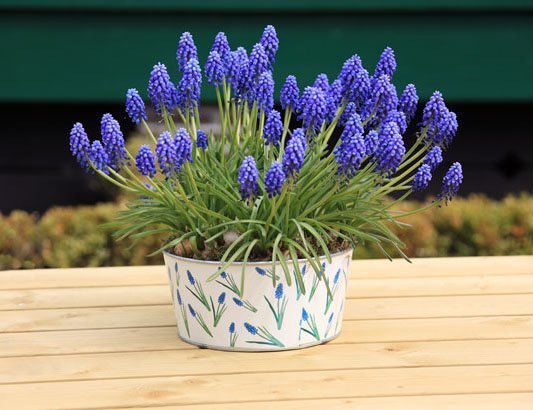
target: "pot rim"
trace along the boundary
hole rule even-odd
[[[185,257],[176,255],[165,250],[163,253],[166,256],[189,262],[202,263],[220,266],[225,263],[221,261],[203,260]],[[253,265],[272,265],[272,261],[252,261],[244,262],[238,261],[240,262],[232,262],[229,266],[235,265],[240,266],[244,264]],[[349,248],[349,249],[331,254],[331,258],[335,257],[350,253],[350,256],[354,250],[353,248]],[[322,260],[326,258],[326,255],[321,255],[318,260]],[[297,260],[300,262],[307,261],[306,257]],[[276,264],[280,263],[276,260]]]

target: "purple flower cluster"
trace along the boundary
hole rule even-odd
[[[404,134],[407,128],[407,122],[405,113],[401,111],[398,111],[394,109],[394,110],[389,111],[384,121],[384,123],[388,123],[393,122],[397,124],[400,134]]]
[[[192,59],[198,60],[197,49],[192,36],[189,32],[184,32],[181,36],[178,43],[176,58],[177,58],[179,70],[183,72],[188,62]]]
[[[338,165],[338,173],[343,174],[349,177],[353,176],[360,167],[362,162],[366,155],[366,151],[365,142],[363,138],[363,127],[360,116],[356,113],[348,120],[340,137],[340,142],[334,153],[336,161]]]
[[[171,135],[168,131],[164,131],[159,137],[156,144],[155,151],[159,167],[162,173],[168,177],[170,177],[175,170],[177,162],[176,149],[174,142]]]
[[[176,133],[174,140],[175,148],[176,146],[177,167],[178,173],[182,166],[186,162],[192,162],[191,152],[192,148],[192,141],[190,136],[188,132],[185,128],[179,128]]]
[[[266,71],[261,74],[257,80],[254,96],[257,103],[257,107],[264,112],[268,112],[272,111],[274,105],[274,101],[273,97],[274,93],[274,83],[272,75],[269,71]]]
[[[442,95],[439,91],[435,91],[426,104],[423,111],[422,126],[427,127],[426,139],[428,143],[446,148],[450,145],[458,129],[458,123],[455,113],[449,111],[444,102]]]
[[[432,95],[429,100],[426,104],[423,110],[422,123],[423,126],[436,126],[445,112],[446,108],[442,95],[439,91],[435,91]]]
[[[208,138],[206,133],[202,130],[198,130],[197,132],[196,139],[196,143],[197,147],[204,150],[208,148]]]
[[[374,115],[378,121],[384,121],[389,112],[396,109],[398,105],[398,99],[395,87],[390,81],[390,77],[385,74],[383,74],[376,79],[372,87],[371,95],[364,108],[364,113],[367,118]]]
[[[366,151],[365,142],[361,134],[355,134],[341,141],[335,151],[335,159],[338,165],[338,173],[343,174],[349,177],[353,176],[360,167],[363,160],[366,155]]]
[[[109,174],[108,166],[109,162],[109,157],[107,153],[102,145],[100,141],[96,140],[91,145],[89,153],[89,158],[92,163],[94,168],[105,173],[105,174]]]
[[[344,141],[355,135],[363,136],[362,135],[364,131],[362,123],[361,118],[358,113],[354,113],[348,120],[345,125],[344,129],[340,137],[341,141]]]
[[[184,128],[178,129],[175,137],[173,139],[169,132],[165,131],[159,137],[157,141],[155,151],[158,164],[161,171],[167,178],[180,171],[185,162],[192,161],[191,155],[192,141],[188,133]]]
[[[376,151],[374,155],[377,163],[376,170],[384,174],[390,175],[396,171],[402,161],[406,151],[403,140],[401,135],[397,132],[397,127],[395,123],[388,123],[394,125],[396,128],[392,127],[387,128],[388,131],[393,130],[392,134],[387,133],[380,135],[380,139]]]
[[[87,135],[82,124],[78,122],[74,124],[70,133],[70,150],[72,154],[77,160],[81,167],[87,169],[88,167],[87,157],[90,147],[90,143]]]
[[[269,197],[273,197],[280,194],[284,183],[286,179],[286,176],[282,165],[278,162],[273,162],[268,170],[265,175],[265,189],[267,192]]]
[[[447,202],[457,195],[460,186],[463,180],[463,176],[461,164],[455,161],[449,169],[443,179],[441,190],[439,197]]]
[[[320,89],[316,87],[306,87],[300,101],[300,109],[301,113],[300,117],[303,121],[303,126],[315,131],[319,129],[326,118],[327,112],[327,107],[326,94]]]
[[[271,110],[268,114],[265,122],[263,135],[265,140],[265,144],[270,144],[278,146],[281,136],[283,128],[283,124],[281,120],[281,114],[276,110]]]
[[[423,164],[428,165],[431,171],[433,172],[443,160],[442,151],[442,149],[438,146],[434,146],[426,155],[426,156],[423,161]]]
[[[270,66],[274,65],[276,53],[279,47],[279,42],[275,28],[271,24],[265,27],[264,31],[260,40],[260,44],[262,45],[269,62]]]
[[[371,88],[371,83],[368,71],[362,67],[356,72],[352,86],[350,96],[351,100],[359,107],[363,105],[368,98]]]
[[[108,165],[116,171],[120,170],[127,162],[127,155],[125,147],[125,141],[119,123],[109,114],[104,114],[101,122],[102,140],[105,151],[108,157]]]
[[[253,48],[249,58],[249,74],[252,80],[258,77],[264,72],[269,70],[269,60],[262,43],[258,43],[253,46]]]
[[[163,106],[169,111],[172,111],[174,104],[173,95],[175,88],[171,81],[165,65],[158,62],[153,68],[150,74],[148,86],[148,94],[153,106],[157,113],[161,114]]]
[[[341,83],[342,87],[342,93],[344,97],[349,98],[352,94],[356,77],[361,69],[363,69],[361,60],[358,55],[354,55],[346,60],[343,65],[340,73],[338,77]]]
[[[380,57],[376,67],[374,77],[378,78],[382,75],[386,75],[391,79],[396,69],[397,65],[393,49],[389,47],[385,48]]]
[[[294,176],[299,172],[304,160],[307,144],[305,135],[303,129],[294,130],[291,138],[288,142],[283,155],[282,162],[283,169],[287,177]]]
[[[238,174],[238,181],[240,188],[241,197],[243,201],[249,201],[253,196],[258,194],[259,189],[258,184],[259,173],[254,158],[251,156],[246,156],[243,161],[239,169]]]
[[[417,192],[422,191],[427,188],[432,178],[431,169],[428,165],[424,164],[418,168],[413,180],[412,187],[413,191]]]
[[[200,100],[200,95],[202,79],[200,66],[197,59],[191,58],[186,64],[183,70],[183,74],[178,86],[178,104],[180,108],[184,110],[188,109],[192,109],[199,106]]]
[[[323,73],[318,75],[313,84],[313,87],[317,88],[321,90],[325,93],[329,91],[330,84],[329,86],[329,80],[326,74]]]
[[[213,52],[219,53],[218,54],[222,60],[225,60],[228,56],[231,50],[229,44],[226,34],[223,32],[219,32],[215,37],[211,50],[211,54]]]
[[[340,118],[340,123],[341,125],[345,125],[354,114],[357,114],[357,107],[355,103],[353,102],[348,102]]]
[[[238,47],[234,55],[234,70],[236,76],[230,77],[230,81],[235,89],[236,95],[240,98],[244,98],[249,87],[251,82],[249,78],[249,59],[248,55],[246,51],[243,47]]]
[[[223,61],[220,54],[216,51],[211,51],[207,59],[205,66],[205,72],[207,79],[208,83],[217,86],[221,84],[224,76],[224,68]]]
[[[286,79],[286,80],[281,90],[280,95],[280,102],[283,109],[289,108],[295,112],[298,108],[300,96],[300,92],[298,86],[296,77],[290,74]]]
[[[399,100],[398,109],[404,113],[406,117],[407,122],[410,123],[415,115],[419,98],[417,94],[416,87],[412,84],[408,84],[405,88],[401,95]]]
[[[142,175],[147,176],[151,178],[156,174],[156,170],[155,157],[151,149],[148,145],[141,145],[135,159],[136,165],[137,168]]]
[[[147,117],[145,109],[145,105],[137,90],[132,88],[127,91],[126,97],[126,101],[125,105],[127,114],[134,123],[138,124],[142,120],[147,120]]]
[[[370,156],[369,157],[374,155],[377,149],[379,142],[379,135],[377,131],[376,130],[372,130],[365,136],[364,140],[365,144],[365,150],[366,156]]]

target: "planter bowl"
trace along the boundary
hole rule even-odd
[[[338,336],[341,330],[347,281],[352,253],[352,249],[332,255],[331,264],[323,257],[321,261],[325,278],[330,287],[332,297],[328,296],[327,288],[304,259],[299,262],[299,267],[302,271],[306,292],[302,293],[294,277],[294,265],[287,261],[292,278],[292,285],[288,286],[281,264],[276,265],[276,286],[272,282],[272,262],[233,263],[213,281],[206,280],[223,264],[219,262],[197,260],[181,257],[168,253],[164,255],[178,328],[178,335],[185,342],[205,348],[236,351],[273,351],[303,348],[324,343]],[[241,278],[244,273],[244,292],[240,293]]]

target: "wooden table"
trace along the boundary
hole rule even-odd
[[[0,410],[53,409],[151,408],[156,409],[270,409],[274,408],[321,409],[484,409],[533,409],[533,256],[465,258],[418,259],[411,265],[401,261],[355,261],[350,276],[346,317],[342,336],[329,344],[304,350],[272,353],[230,353],[197,349],[178,340],[164,267],[99,268],[0,272]]]

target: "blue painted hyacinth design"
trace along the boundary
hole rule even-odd
[[[187,276],[189,283],[193,286],[192,290],[189,286],[187,286],[187,290],[197,299],[202,303],[208,311],[211,311],[211,308],[204,292],[201,283],[197,282],[194,277],[190,271],[187,271]]]
[[[215,281],[236,295],[240,297],[242,297],[241,292],[234,279],[232,275],[223,271],[219,274],[220,278]]]
[[[257,327],[245,321],[244,326],[248,333],[263,340],[248,340],[245,342],[252,344],[258,344],[274,346],[281,348],[285,347],[284,344],[275,337],[264,327]]]
[[[338,288],[340,275],[341,273],[341,269],[338,269],[333,279],[333,283],[329,285],[329,279],[327,278],[325,279],[329,287],[330,292],[327,292],[326,297],[326,304],[324,312],[325,315],[327,313],[331,305],[336,293]]]
[[[217,301],[217,303],[216,308],[213,299],[210,295],[210,300],[212,309],[213,317],[213,326],[216,327],[223,315],[227,308],[227,306],[225,302],[226,300],[226,294],[227,293],[223,292],[218,296]]]
[[[326,330],[324,336],[324,338],[328,338],[330,330],[332,326],[332,322],[334,317],[334,312],[332,312],[329,316],[328,318]]]
[[[230,335],[229,338],[229,343],[230,347],[235,347],[236,342],[238,338],[238,334],[236,332],[235,326],[235,322],[231,322],[228,329]]]
[[[176,299],[178,303],[179,307],[184,323],[185,329],[186,327],[187,334],[190,338],[190,332],[187,315],[187,312],[179,291],[177,288],[176,293]]]
[[[264,298],[275,318],[278,330],[280,330],[282,326],[285,313],[287,306],[288,300],[287,296],[284,295],[283,284],[279,283],[276,288],[274,293],[274,297],[275,301],[272,301],[264,295]]]
[[[311,290],[309,294],[308,301],[311,302],[317,289],[320,282],[320,277],[323,277],[326,268],[326,264],[322,262],[321,268],[322,266],[322,269],[319,275],[314,275],[313,280],[313,286],[312,284]]]
[[[310,314],[305,308],[302,308],[302,313],[300,322],[300,339],[301,337],[302,331],[310,335],[319,342],[320,337],[314,314]]]
[[[191,304],[188,304],[188,308],[191,315],[209,336],[213,337],[213,336],[207,325],[204,320],[201,314],[194,309]]]
[[[274,350],[313,345],[336,336],[340,328],[342,313],[342,306],[340,298],[344,296],[349,257],[340,257],[331,264],[325,262],[321,263],[318,276],[310,265],[302,264],[297,268],[289,266],[291,286],[287,286],[287,278],[280,267],[280,274],[274,275],[271,268],[264,266],[253,266],[246,270],[231,268],[212,276],[214,280],[209,280],[212,268],[205,272],[182,261],[178,270],[178,262],[173,261],[167,265],[175,286],[173,297],[178,318],[180,335],[187,340],[203,346],[239,350]],[[240,289],[243,274],[246,281],[255,281],[255,286],[248,287],[243,295]],[[296,279],[296,269],[300,269],[304,287],[303,289]]]

